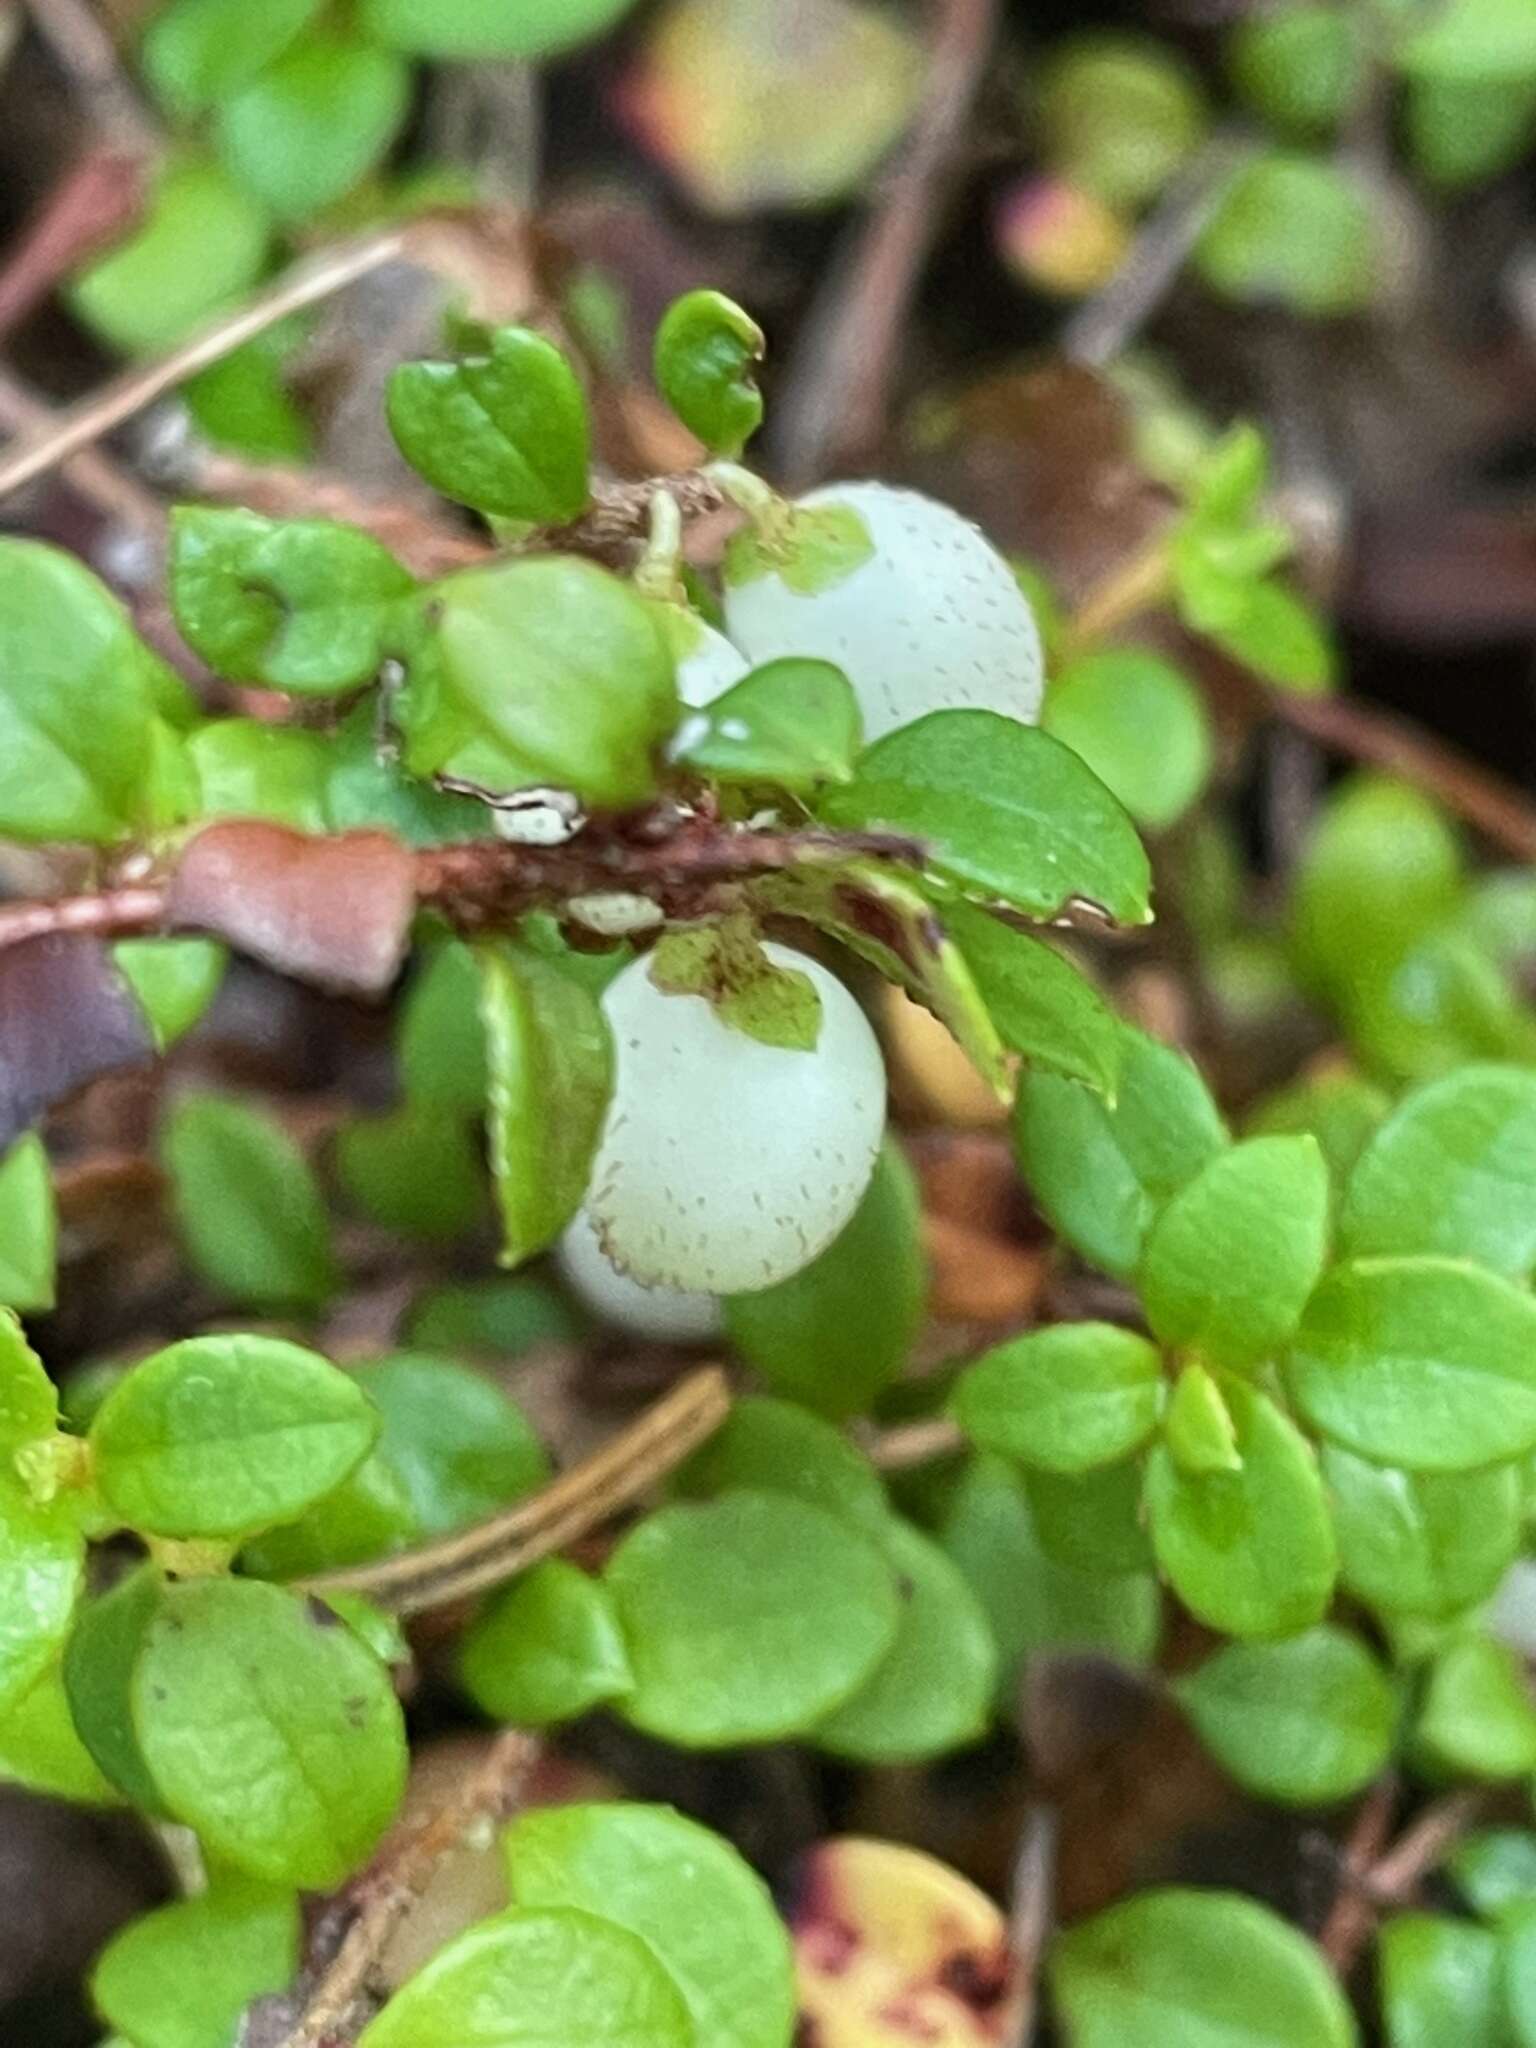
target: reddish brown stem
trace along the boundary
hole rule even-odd
[[[24,229],[0,272],[0,336],[8,334],[87,258],[126,231],[142,212],[146,183],[143,156],[108,147],[87,153],[55,186]]]

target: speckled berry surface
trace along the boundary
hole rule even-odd
[[[563,1277],[580,1303],[598,1320],[645,1340],[666,1343],[703,1343],[721,1334],[724,1322],[718,1300],[713,1295],[646,1286],[618,1270],[605,1255],[590,1217],[583,1211],[578,1213],[559,1243],[557,1259]]]
[[[816,961],[772,941],[764,948],[772,962],[809,976],[821,1001],[821,1031],[814,1051],[797,1051],[763,1043],[725,1024],[702,996],[665,994],[651,981],[649,960],[635,961],[606,989],[603,1000],[615,1046],[615,1086],[585,1208],[605,1255],[641,1285],[715,1294],[755,1291],[787,1278],[823,1251],[852,1216],[873,1172],[885,1120],[885,1075],[877,1041],[860,1008],[840,982]]]
[[[938,709],[982,708],[1035,724],[1043,695],[1043,653],[1035,617],[1009,566],[978,528],[952,509],[918,493],[872,482],[827,485],[798,501],[805,510],[849,505],[863,518],[874,546],[873,556],[840,580],[801,594],[772,571],[726,587],[726,630],[753,666],[791,654],[823,658],[843,668],[855,686],[869,741]]]

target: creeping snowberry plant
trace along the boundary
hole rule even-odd
[[[1514,1650],[1480,1616],[1520,1551],[1536,1422],[1536,1035],[1505,976],[1536,930],[1527,894],[1475,888],[1443,819],[1391,784],[1337,798],[1299,877],[1291,950],[1361,1061],[1276,1094],[1234,1134],[1190,1060],[1119,1015],[1069,950],[1072,929],[1135,931],[1152,918],[1146,827],[1182,818],[1209,771],[1202,702],[1166,661],[1119,646],[1113,601],[1063,628],[1046,592],[944,504],[877,482],[836,483],[789,502],[746,466],[763,338],[740,308],[706,291],[673,307],[656,343],[659,385],[713,460],[643,487],[594,481],[583,387],[561,349],[532,331],[454,326],[449,354],[395,371],[389,423],[420,476],[483,522],[450,573],[425,582],[362,527],[190,505],[175,516],[169,574],[176,624],[212,679],[196,698],[84,566],[40,543],[0,540],[0,838],[69,851],[86,884],[72,900],[0,907],[0,1764],[40,1793],[131,1808],[177,1843],[188,1894],[117,1936],[92,1980],[102,2018],[133,2048],[356,2041],[364,2048],[759,2048],[897,2041],[899,1993],[945,2045],[1006,2039],[1034,1990],[994,1908],[943,1867],[886,1844],[824,1849],[791,1931],[736,1848],[669,1809],[602,1798],[540,1804],[524,1786],[534,1732],[601,1712],[675,1752],[798,1743],[844,1767],[921,1766],[982,1741],[1032,1653],[1069,1644],[1147,1663],[1169,1594],[1194,1622],[1172,1691],[1218,1764],[1260,1799],[1326,1807],[1403,1768],[1495,1786],[1536,1769],[1536,1718]],[[396,1088],[328,1131],[328,1171],[261,1105],[179,1079],[159,1112],[158,1163],[200,1298],[178,1340],[53,1383],[22,1328],[55,1305],[56,1205],[39,1120],[91,1078],[168,1052],[214,1004],[233,953],[350,998],[393,991]],[[1021,1175],[1073,1271],[1098,1273],[1100,1313],[1061,1313],[943,1370],[907,1377],[925,1313],[920,1210],[868,1008],[883,981],[939,1019],[1011,1123]],[[1345,2048],[1356,2025],[1335,1977],[1302,1932],[1238,1894],[1155,1888],[1065,1931],[1049,1957],[1058,2023],[1079,2048],[1163,2048],[1169,2040]],[[1327,640],[1278,573],[1287,537],[1265,517],[1263,447],[1242,429],[1205,450],[1180,508],[1123,586],[1293,687],[1326,682]],[[1536,1838],[1517,1830],[1463,1841],[1457,1878],[1473,1912],[1391,1921],[1380,1961],[1393,2040],[1493,2040],[1509,2001],[1528,2032]],[[510,1733],[458,1823],[520,1805],[497,1889],[400,1968],[386,1938],[424,1876],[422,1834],[398,1834],[415,1663]],[[558,1477],[529,1418],[458,1353],[514,1354],[577,1316],[734,1362],[697,1367]],[[322,1347],[350,1257],[334,1196],[389,1242],[496,1243],[510,1278],[440,1285],[413,1305],[405,1350],[342,1367]],[[1185,918],[1220,991],[1277,936],[1241,928],[1217,851],[1189,837]],[[871,1424],[927,1414],[938,1462],[887,1487]],[[334,1897],[302,1950],[303,1895]],[[689,545],[703,514],[727,537],[712,557]],[[874,1957],[828,1948],[827,1915]]]

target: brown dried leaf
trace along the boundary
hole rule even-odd
[[[283,826],[257,821],[231,821],[208,826],[185,847],[167,888],[167,921],[176,926],[211,933],[277,970],[349,994],[378,994],[392,984],[402,964],[415,902],[413,856],[403,844],[385,833],[357,832],[330,838],[313,838]]]
[[[100,1075],[153,1057],[154,1047],[143,1012],[103,943],[86,935],[50,934],[0,950],[0,1156],[52,1106]]]
[[[797,2041],[804,2048],[1001,2048],[1016,2038],[1020,1993],[1008,1948],[1005,1918],[997,1905],[956,1871],[915,1849],[875,1840],[848,1837],[821,1844],[802,1861],[790,1915],[801,2001]]]

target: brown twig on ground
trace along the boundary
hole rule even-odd
[[[232,313],[209,324],[152,364],[131,366],[75,404],[56,413],[47,429],[31,435],[0,457],[0,499],[94,443],[183,382],[295,312],[326,299],[403,254],[412,245],[413,227],[407,225],[325,248],[299,260],[273,284]]]
[[[1390,1773],[1374,1785],[1362,1806],[1344,1854],[1340,1891],[1319,1939],[1321,1948],[1342,1981],[1348,1977],[1381,1912],[1409,1904],[1422,1883],[1482,1812],[1487,1794],[1477,1790],[1452,1793],[1430,1805],[1390,1848],[1384,1847],[1398,1788]]]
[[[105,148],[89,151],[60,179],[25,226],[0,271],[0,335],[7,335],[83,262],[127,230],[142,213],[146,182],[143,156],[123,149]]]
[[[92,0],[24,0],[34,26],[83,99],[89,103],[101,128],[126,146],[142,153],[158,152],[163,140],[158,126],[122,66],[116,46]]]
[[[390,1940],[442,1860],[476,1828],[506,1820],[515,1811],[539,1752],[534,1738],[511,1729],[498,1738],[485,1761],[466,1778],[454,1797],[419,1827],[394,1844],[349,1886],[341,1904],[345,1930],[338,1939],[335,1910],[319,1923],[316,1945],[329,1959],[320,1964],[304,2013],[285,2038],[281,2048],[323,2048],[323,2043],[349,2041],[369,2010],[371,1981]]]
[[[310,1591],[358,1593],[395,1614],[408,1616],[471,1598],[573,1543],[645,1495],[723,1423],[732,1403],[724,1373],[712,1366],[691,1374],[631,1425],[591,1456],[509,1511],[424,1549],[376,1563],[325,1574],[301,1583]]]
[[[792,486],[806,485],[844,456],[861,454],[877,445],[889,411],[892,385],[906,330],[906,311],[934,239],[950,169],[984,71],[998,21],[998,0],[934,0],[935,30],[930,49],[926,92],[901,153],[886,179],[875,212],[856,232],[853,247],[837,261],[796,343],[773,417],[770,441],[777,473]]]
[[[958,1425],[946,1417],[938,1416],[887,1429],[876,1434],[866,1446],[872,1464],[879,1470],[887,1472],[907,1471],[963,1450],[966,1441]]]
[[[152,573],[163,549],[167,513],[158,499],[108,455],[98,448],[84,447],[61,464],[61,472],[68,485],[107,519],[117,522],[149,544],[152,558],[146,565],[146,574]],[[0,429],[26,437],[41,437],[50,432],[59,415],[6,369],[0,366]]]

